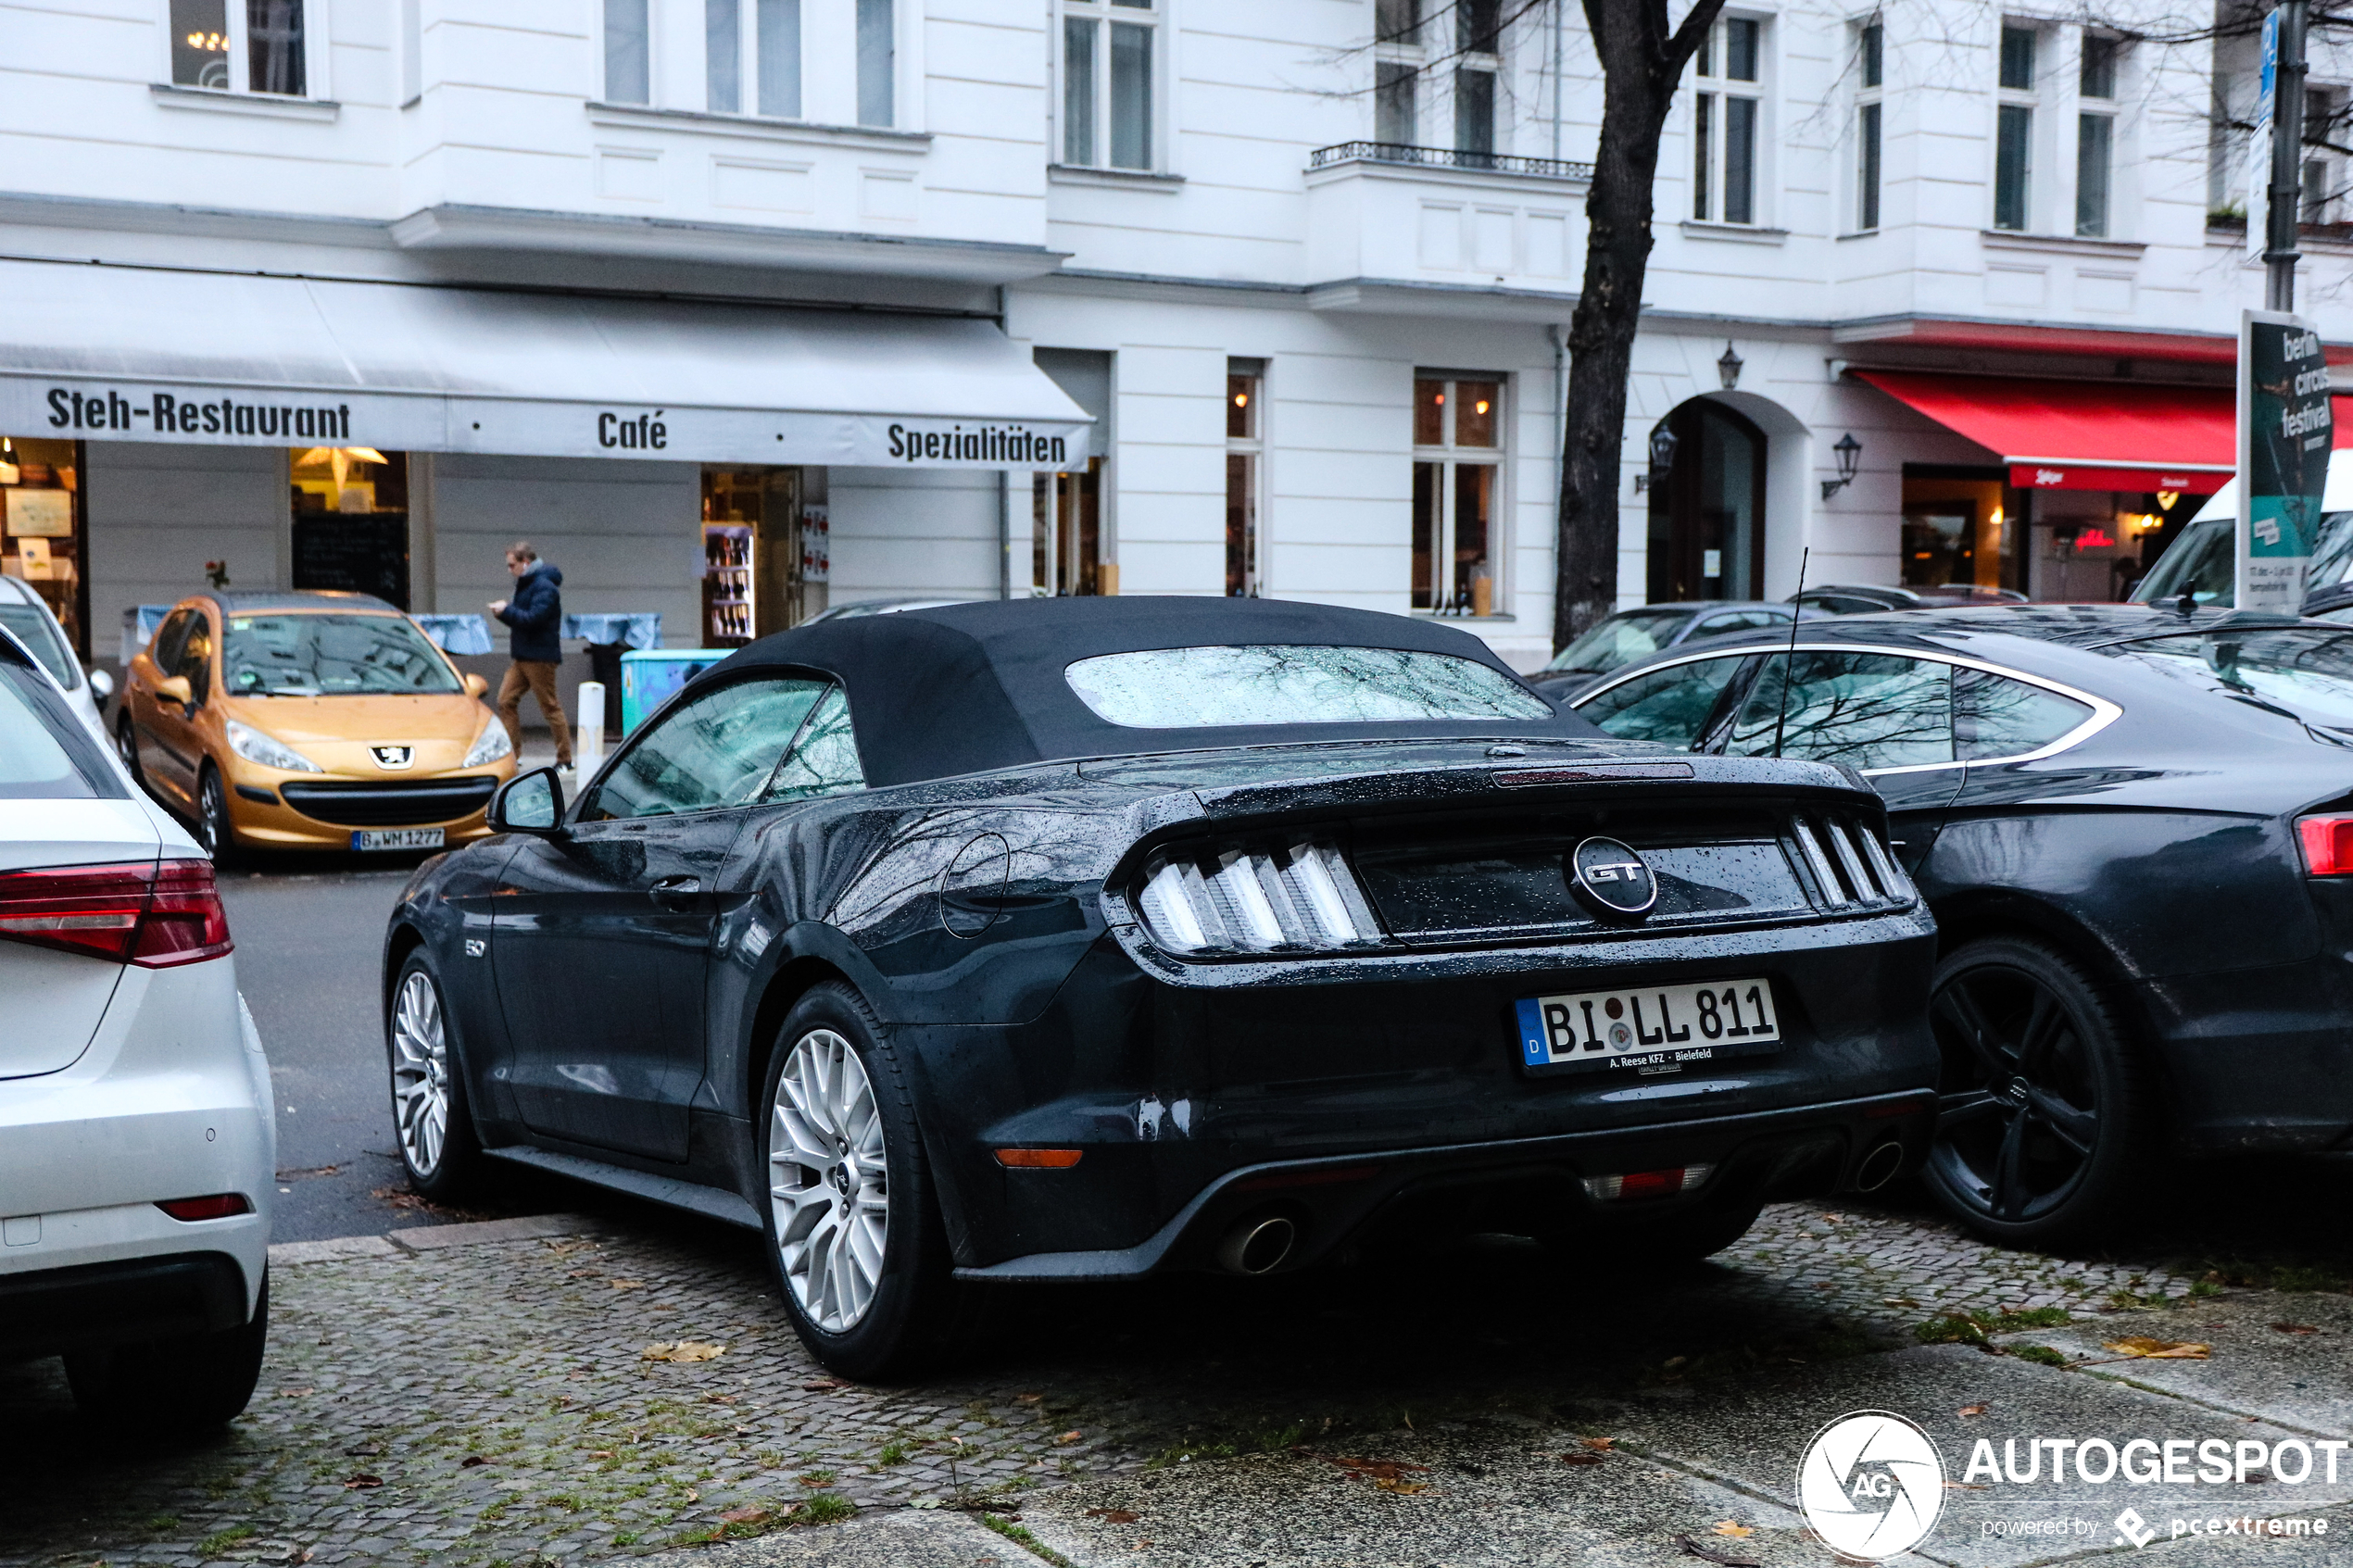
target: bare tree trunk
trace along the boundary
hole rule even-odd
[[[1724,0],[1698,0],[1679,28],[1670,29],[1665,0],[1582,0],[1592,38],[1604,78],[1604,115],[1587,207],[1589,232],[1582,286],[1567,336],[1570,358],[1556,553],[1556,589],[1553,643],[1556,651],[1615,608],[1618,571],[1618,495],[1630,358],[1653,237],[1654,187],[1662,129],[1682,71],[1720,9]]]

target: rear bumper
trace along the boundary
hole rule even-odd
[[[1244,1166],[1210,1183],[1147,1240],[1127,1248],[1035,1253],[955,1272],[961,1279],[1004,1282],[1107,1281],[1211,1266],[1219,1239],[1239,1223],[1279,1213],[1299,1227],[1300,1239],[1284,1268],[1307,1267],[1419,1204],[1438,1201],[1465,1218],[1462,1227],[1530,1234],[1591,1231],[1604,1249],[1610,1228],[1687,1209],[1818,1194],[1852,1187],[1867,1156],[1891,1141],[1903,1150],[1899,1173],[1916,1170],[1926,1156],[1934,1119],[1933,1094],[1907,1091],[1828,1104],[1544,1137],[1397,1149]],[[1698,1165],[1716,1167],[1705,1186],[1680,1198],[1599,1203],[1587,1197],[1580,1177]],[[1048,1183],[1075,1176],[1078,1169],[1011,1172],[1008,1176]]]
[[[249,1284],[238,1261],[224,1252],[205,1251],[0,1275],[0,1356],[35,1356],[229,1329],[248,1322]]]

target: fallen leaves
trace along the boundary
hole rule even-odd
[[[2278,1322],[2269,1325],[2276,1332],[2292,1335],[2313,1335],[2319,1332],[2316,1326],[2287,1322]]]
[[[648,1347],[641,1353],[641,1360],[650,1361],[664,1361],[678,1364],[697,1363],[714,1360],[724,1353],[725,1347],[719,1344],[690,1340],[681,1340],[673,1342],[661,1342]]]
[[[307,1386],[283,1387],[276,1390],[276,1397],[289,1399],[307,1397],[315,1392],[314,1388]]]
[[[1961,1407],[1957,1412],[1958,1416],[1965,1418],[1982,1417],[1988,1413],[1989,1406],[1983,1403],[1978,1403]]]
[[[360,1472],[346,1478],[342,1485],[346,1490],[360,1490],[381,1488],[384,1484],[381,1476]]]
[[[1582,1448],[1598,1452],[1606,1452],[1613,1449],[1615,1439],[1608,1437],[1589,1437],[1579,1439]]]
[[[1379,1490],[1403,1495],[1411,1495],[1430,1489],[1428,1484],[1407,1479],[1411,1474],[1428,1474],[1428,1466],[1403,1461],[1373,1460],[1353,1456],[1318,1455],[1312,1455],[1347,1472],[1352,1475],[1371,1481]]]
[[[618,1291],[635,1290],[646,1288],[644,1281],[630,1278],[613,1277],[609,1280],[610,1288]]]
[[[837,1379],[824,1378],[806,1382],[801,1385],[804,1391],[829,1392],[843,1390],[852,1386],[849,1383]]]
[[[1101,1519],[1109,1524],[1118,1525],[1131,1524],[1140,1521],[1141,1515],[1135,1512],[1113,1508],[1091,1508],[1085,1511],[1088,1516]]]
[[[1026,1405],[1036,1405],[1041,1402],[1044,1397],[1041,1393],[1021,1393],[1014,1396],[1015,1402]]]
[[[1703,1545],[1683,1535],[1674,1537],[1675,1544],[1684,1554],[1699,1558],[1725,1568],[1762,1568],[1761,1564],[1754,1561],[1736,1557],[1727,1552]]]
[[[1057,1444],[1066,1445],[1077,1442],[1082,1439],[1082,1432],[1077,1429],[1073,1429],[1059,1436],[1056,1439]]]
[[[748,1505],[723,1512],[719,1517],[727,1524],[755,1524],[762,1523],[773,1517],[773,1511],[762,1506]]]
[[[1755,1533],[1753,1528],[1730,1520],[1718,1521],[1713,1527],[1714,1533],[1719,1536],[1743,1539]]]
[[[476,1454],[471,1454],[461,1460],[459,1467],[464,1470],[488,1465],[491,1461],[484,1456]]]
[[[2104,1348],[2126,1359],[2209,1359],[2212,1348],[2207,1343],[2168,1341],[2144,1336],[2132,1336],[2110,1342],[2104,1342]]]

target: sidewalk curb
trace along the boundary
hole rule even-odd
[[[558,1213],[434,1226],[403,1227],[380,1236],[361,1236],[273,1244],[268,1250],[272,1267],[286,1267],[359,1258],[412,1256],[450,1248],[586,1234],[597,1227],[593,1217],[573,1213]]]

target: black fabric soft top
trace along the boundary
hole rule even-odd
[[[832,675],[846,687],[862,769],[870,784],[889,785],[1051,760],[1302,742],[1498,734],[1536,738],[1591,738],[1601,732],[1567,711],[1541,720],[1430,721],[1149,729],[1115,725],[1097,716],[1069,686],[1063,671],[1076,660],[1107,654],[1171,647],[1288,645],[1417,649],[1472,659],[1517,679],[1480,639],[1453,627],[1387,613],[1287,601],[1171,596],[1075,597],[974,602],[871,616],[830,619],[761,639],[694,677],[691,691],[766,668],[801,669]]]

